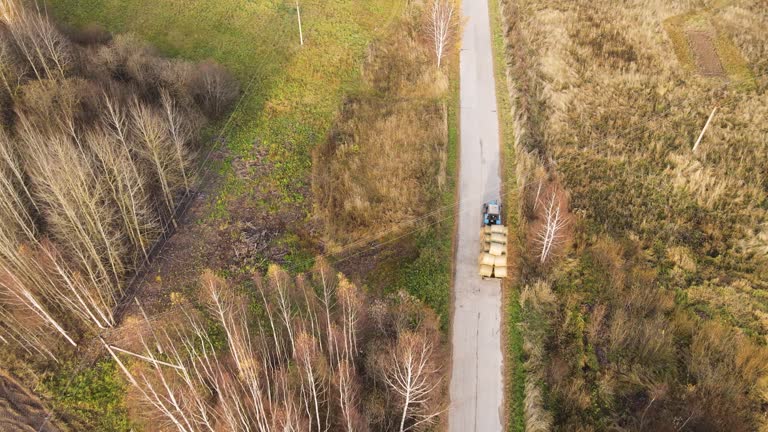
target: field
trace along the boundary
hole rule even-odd
[[[765,194],[766,134],[766,64],[768,12],[762,3],[748,0],[693,4],[685,1],[585,2],[546,0],[501,0],[502,11],[508,24],[506,59],[511,76],[521,228],[525,249],[520,300],[526,360],[525,430],[765,430],[766,367],[768,334],[765,276],[768,266],[765,244],[766,198]],[[551,196],[568,209],[566,226],[552,259],[542,260],[536,237],[543,222],[542,195]],[[714,108],[718,108],[696,152],[692,149]]]

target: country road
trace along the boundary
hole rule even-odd
[[[483,280],[479,277],[477,260],[480,249],[481,207],[483,201],[500,198],[499,159],[500,155],[490,27],[487,0],[463,0],[463,14],[466,21],[460,58],[460,122],[461,132],[459,180],[459,207],[454,292],[454,307],[452,343],[453,357],[450,390],[449,430],[455,432],[493,432],[502,430],[501,417],[503,391],[501,337],[500,333],[501,291],[499,280]]]

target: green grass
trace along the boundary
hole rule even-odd
[[[246,0],[189,1],[115,0],[51,0],[50,5],[53,16],[77,28],[96,22],[114,33],[133,32],[157,47],[163,54],[195,60],[214,59],[228,68],[240,81],[243,89],[251,88],[233,115],[225,137],[231,158],[237,157],[246,161],[253,160],[257,149],[268,157],[273,166],[268,175],[256,172],[243,179],[225,168],[226,178],[217,201],[215,216],[225,219],[231,215],[226,209],[239,200],[250,198],[256,191],[275,193],[279,199],[261,204],[268,209],[287,203],[303,203],[310,180],[311,150],[325,138],[343,95],[354,86],[359,75],[359,62],[368,44],[400,9],[401,0],[377,0],[362,2],[351,0],[305,0],[300,2],[305,44],[299,45],[294,2],[279,0],[250,1]]]
[[[294,275],[301,273],[309,272],[315,264],[315,256],[310,249],[303,244],[298,236],[294,234],[289,234],[280,240],[280,241],[289,251],[285,258],[285,270]]]
[[[419,251],[416,259],[406,265],[402,270],[402,286],[411,294],[423,301],[438,314],[442,330],[446,331],[450,325],[450,303],[452,263],[452,246],[451,235],[453,223],[452,218],[418,236],[416,244]]]
[[[502,157],[503,192],[506,197],[506,222],[512,233],[518,232],[518,222],[517,218],[518,200],[517,193],[515,147],[512,108],[506,75],[507,67],[505,60],[505,41],[499,0],[490,0],[489,4],[494,58],[494,72],[496,84],[497,110],[499,119]],[[519,288],[516,282],[508,280],[503,283],[505,308],[505,347],[506,355],[505,368],[507,411],[507,430],[513,432],[521,432],[525,430],[524,416],[525,380],[525,372],[523,362],[523,338],[520,330],[521,312],[519,301]],[[511,247],[521,248],[519,244],[513,243]]]
[[[53,399],[52,404],[59,416],[63,416],[75,430],[95,430],[107,432],[129,431],[134,427],[128,419],[127,410],[124,404],[125,385],[115,363],[110,360],[102,360],[93,367],[78,372],[72,363],[62,367],[51,377],[44,382],[44,392],[52,394]]]

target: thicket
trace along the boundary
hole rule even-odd
[[[540,193],[550,188],[562,193],[570,211],[571,231],[560,249],[560,258],[544,265],[537,264],[536,248],[527,256],[521,297],[526,353],[526,427],[531,430],[567,430],[748,431],[765,429],[768,376],[766,347],[765,259],[762,230],[766,216],[763,168],[767,161],[764,122],[754,120],[765,115],[767,82],[764,63],[766,11],[750,0],[706,5],[706,31],[726,32],[749,62],[755,86],[734,86],[723,80],[703,78],[679,63],[663,25],[669,18],[693,11],[688,3],[646,1],[618,6],[611,2],[569,2],[553,0],[502,0],[507,24],[507,57],[512,78],[522,223],[530,243],[541,220]],[[691,149],[713,107],[720,108],[698,151]]]
[[[439,12],[447,10],[453,3],[440,0],[423,5],[411,4],[403,18],[380,40],[371,45],[363,69],[363,81],[359,89],[345,100],[328,139],[315,153],[313,182],[316,210],[324,225],[324,236],[329,245],[334,246],[395,231],[402,228],[404,222],[412,221],[428,213],[438,205],[447,184],[448,134],[446,97],[448,92],[447,73],[437,66],[435,41],[431,24],[431,8],[437,7]],[[445,42],[440,58],[449,57],[456,43],[456,35]],[[451,32],[457,32],[458,12],[449,17]]]
[[[56,358],[57,335],[74,345],[82,332],[115,325],[113,310],[123,294],[126,278],[148,259],[151,245],[170,227],[176,224],[174,210],[194,186],[197,155],[205,150],[200,133],[206,123],[224,114],[238,93],[238,87],[226,71],[214,63],[193,64],[159,57],[153,49],[130,35],[112,36],[100,33],[66,36],[38,9],[7,0],[0,7],[0,94],[3,123],[0,132],[0,342],[19,344],[23,350],[40,357]]]
[[[439,323],[434,313],[406,294],[394,294],[386,298],[371,298],[319,258],[311,273],[292,278],[280,267],[271,266],[265,277],[256,274],[239,285],[208,271],[201,276],[201,299],[191,302],[184,301],[159,324],[144,324],[122,340],[120,347],[107,346],[129,382],[128,404],[135,422],[150,430],[201,431],[205,430],[382,431],[428,430],[440,417],[445,386],[442,377]],[[140,353],[127,356],[116,348]]]

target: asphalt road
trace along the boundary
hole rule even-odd
[[[501,292],[499,280],[482,280],[478,274],[478,257],[480,250],[481,206],[484,201],[500,198],[499,158],[500,154],[489,18],[487,0],[463,0],[463,14],[466,20],[460,58],[461,140],[459,178],[459,195],[460,199],[454,291],[454,307],[452,343],[453,357],[450,391],[449,430],[455,432],[493,432],[502,430],[501,420],[503,392],[501,337],[500,332]]]

